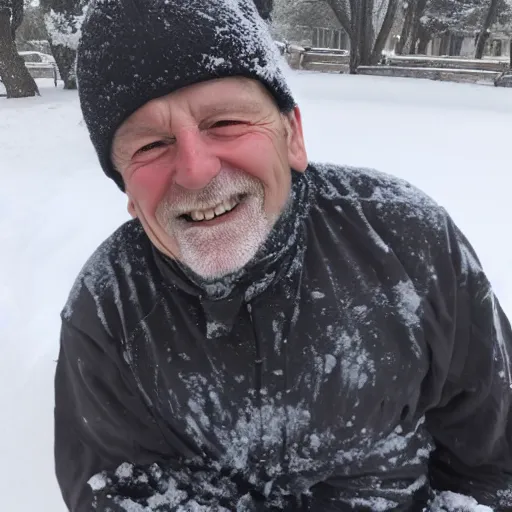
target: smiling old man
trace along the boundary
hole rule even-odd
[[[132,220],[120,227],[89,259],[76,281],[62,315],[61,347],[56,374],[55,443],[56,472],[65,502],[72,512],[147,511],[449,511],[484,510],[512,510],[511,329],[470,245],[441,206],[407,183],[378,172],[308,163],[299,111],[281,72],[272,39],[250,0],[99,0],[91,6],[83,27],[77,63],[81,109],[103,171],[126,193]]]

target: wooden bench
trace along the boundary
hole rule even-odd
[[[34,79],[39,78],[50,78],[54,80],[55,87],[57,87],[57,83],[59,76],[57,65],[49,63],[29,62],[24,62],[29,72]]]

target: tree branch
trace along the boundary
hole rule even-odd
[[[353,30],[351,17],[347,10],[345,5],[339,0],[326,0],[326,1],[336,16],[341,25],[352,41],[353,35]],[[351,0],[351,2],[355,0]]]
[[[23,0],[12,0],[12,13],[11,28],[13,41],[15,39],[15,35],[16,31],[20,26],[23,20],[24,10],[24,4]]]

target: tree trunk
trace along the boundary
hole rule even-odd
[[[331,8],[341,26],[349,36],[350,39],[353,28],[352,22],[354,17],[354,9],[352,6],[353,3],[357,3],[358,0],[351,0],[350,4],[351,6],[352,15],[351,17],[345,8],[345,4],[339,0],[327,0],[327,2]]]
[[[361,28],[362,7],[359,0],[350,0],[351,10],[351,40],[350,63],[350,74],[356,74],[360,63],[360,50]]]
[[[44,14],[44,19],[52,52],[55,58],[65,89],[77,89],[75,72],[76,52],[78,44],[78,32],[83,22],[85,9],[84,7],[88,2],[84,0],[39,0]],[[264,16],[273,3],[269,0],[264,0],[259,6]],[[267,11],[263,12],[265,8]]]
[[[380,60],[388,38],[393,26],[397,11],[398,7],[398,0],[389,0],[388,7],[386,14],[379,32],[377,37],[375,43],[372,54],[371,60],[371,64],[373,65],[377,64]]]
[[[490,32],[488,30],[484,30],[486,31],[480,33],[478,37],[475,52],[475,59],[482,59],[485,49],[488,40],[490,36]]]
[[[446,33],[442,34],[439,50],[439,56],[447,56],[449,53],[449,49],[451,38],[451,34],[449,33]]]
[[[370,65],[372,53],[374,36],[373,23],[373,12],[374,0],[360,0],[361,4],[360,36],[359,46],[360,48],[360,65]]]
[[[461,54],[463,41],[463,37],[458,36],[454,37],[452,36],[451,47],[450,55],[453,56],[460,56]]]
[[[77,86],[75,70],[76,50],[70,48],[62,45],[54,45],[50,39],[50,44],[52,52],[57,64],[61,78],[64,83],[64,89],[77,89]]]
[[[421,55],[426,55],[429,42],[432,39],[431,34],[426,28],[420,25],[419,36],[418,46],[417,53]]]
[[[22,23],[24,14],[24,4],[23,0],[13,0],[10,2],[12,7],[11,28],[12,40],[16,42],[16,32]]]
[[[410,43],[409,54],[416,54],[421,24],[421,18],[423,15],[427,4],[427,0],[416,0],[411,25],[410,39]]]
[[[360,64],[360,58],[358,40],[355,39],[355,37],[350,37],[350,55],[349,70],[350,74],[356,74],[358,68]]]
[[[11,24],[11,10],[6,8],[0,8],[0,78],[4,85],[7,93],[7,98],[17,98],[34,96],[39,94],[37,86],[34,80],[28,71],[23,60],[18,54],[12,35]]]
[[[406,48],[407,42],[409,38],[412,27],[413,17],[415,4],[415,0],[410,0],[406,11],[404,23],[401,34],[400,39],[397,44],[396,49],[397,54],[401,55],[405,52]]]
[[[476,59],[482,59],[485,48],[486,43],[490,35],[490,30],[491,26],[495,23],[497,17],[499,4],[499,0],[491,0],[489,8],[477,41],[475,56]]]
[[[336,17],[348,36],[350,43],[350,73],[355,74],[359,65],[359,26],[358,22],[359,12],[359,0],[349,0],[351,13],[348,13],[345,7],[345,3],[338,0],[326,0]]]

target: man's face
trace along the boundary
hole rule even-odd
[[[152,243],[167,255],[180,261],[205,278],[212,279],[240,269],[251,260],[268,235],[289,197],[291,184],[291,168],[304,172],[307,164],[299,109],[285,116],[280,113],[270,95],[258,81],[242,78],[225,78],[196,84],[147,103],[128,118],[115,133],[112,150],[113,163],[124,179],[131,214],[139,218]]]

